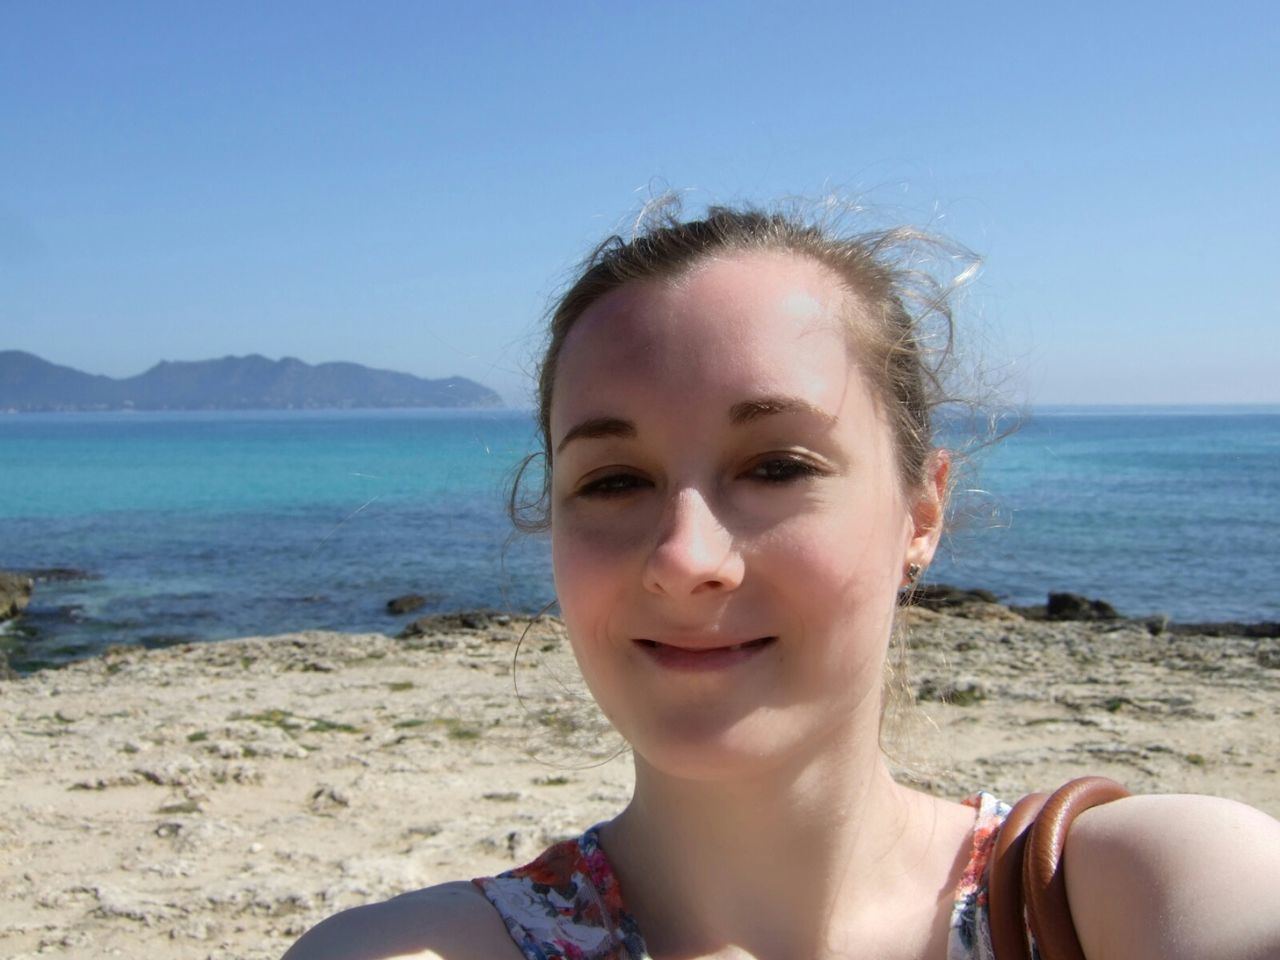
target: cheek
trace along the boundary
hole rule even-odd
[[[905,542],[896,535],[903,527],[900,523],[816,524],[778,540],[771,552],[774,563],[773,582],[780,587],[798,635],[805,638],[805,655],[793,661],[791,668],[822,689],[843,691],[839,696],[860,699],[879,689],[880,664],[886,653],[897,603],[899,545]]]
[[[573,616],[578,604],[578,597],[589,597],[592,593],[595,567],[579,546],[563,537],[552,536],[552,564],[555,592],[560,604],[563,615],[570,620]]]
[[[642,545],[646,535],[643,524],[630,519],[625,523],[586,522],[570,513],[553,520],[551,543],[553,571],[558,589],[572,589],[579,579],[597,579],[613,575]]]
[[[855,497],[839,502],[833,502],[773,529],[768,535],[765,553],[772,556],[783,575],[804,579],[811,583],[815,592],[828,591],[837,594],[850,589],[859,594],[889,588],[894,592],[900,575],[898,567],[904,555],[910,533],[910,522],[905,510],[895,497]]]
[[[589,636],[603,632],[627,582],[629,566],[628,558],[634,555],[634,546],[614,533],[607,535],[602,531],[591,532],[573,528],[572,523],[561,523],[560,527],[553,527],[552,544],[552,564],[555,590],[562,615],[572,635]]]
[[[610,652],[610,622],[620,602],[617,558],[603,545],[561,533],[552,537],[552,557],[555,588],[562,618],[567,628],[571,649],[582,677],[598,706],[611,723],[618,722],[611,708],[624,686],[625,671]]]

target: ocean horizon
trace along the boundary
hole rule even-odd
[[[477,608],[524,613],[543,609],[553,598],[546,538],[513,535],[505,510],[506,487],[516,464],[535,446],[533,413],[522,409],[448,410],[375,410],[23,413],[0,418],[0,570],[71,569],[86,576],[39,583],[26,615],[0,632],[0,647],[19,670],[81,658],[118,643],[156,645],[315,629],[398,633],[409,618],[387,615],[386,601],[411,592],[428,598],[419,614]],[[1106,600],[1127,616],[1166,615],[1178,622],[1280,621],[1276,576],[1280,554],[1280,405],[1117,406],[1047,405],[1032,409],[1009,437],[978,453],[955,494],[956,520],[927,581],[990,590],[1007,603],[1042,604],[1049,591],[1066,591]]]

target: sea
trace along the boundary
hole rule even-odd
[[[532,413],[518,410],[392,411],[119,412],[0,415],[0,570],[69,570],[40,579],[27,612],[0,631],[0,649],[19,672],[88,657],[118,643],[156,646],[312,629],[399,632],[411,615],[472,609],[533,613],[554,602],[546,536],[514,534],[506,513],[506,491],[518,463],[536,444]],[[1165,615],[1178,622],[1280,621],[1280,408],[1039,408],[1003,425],[1009,435],[974,451],[959,474],[954,522],[928,580],[991,591],[1010,604],[1042,604],[1051,590],[1106,600],[1127,616]],[[413,592],[427,600],[417,614],[392,616],[386,601]]]

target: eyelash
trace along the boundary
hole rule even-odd
[[[605,475],[584,485],[578,490],[578,497],[598,499],[611,499],[629,494],[647,482],[634,474],[622,473]]]
[[[817,466],[805,460],[787,456],[776,456],[759,462],[753,466],[748,473],[767,485],[782,485],[803,479],[819,476],[822,472]],[[781,471],[776,470],[781,467]]]
[[[768,486],[780,486],[821,475],[821,469],[805,460],[786,456],[775,456],[756,463],[743,474],[745,478],[753,480]],[[649,481],[633,473],[617,473],[603,476],[584,485],[578,491],[578,496],[593,499],[610,499],[627,495],[642,487],[649,485]]]

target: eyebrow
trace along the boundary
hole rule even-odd
[[[799,413],[816,417],[829,424],[835,422],[836,417],[808,401],[797,397],[787,396],[765,396],[737,403],[730,408],[729,420],[733,425],[744,425],[767,417],[784,414]]]
[[[729,420],[732,425],[739,426],[748,424],[764,418],[783,414],[800,413],[816,417],[829,424],[834,423],[837,418],[810,402],[797,397],[779,396],[766,396],[736,403],[729,410]],[[630,420],[607,416],[587,419],[571,428],[556,447],[558,454],[573,440],[613,438],[633,439],[639,434],[636,425]]]
[[[599,417],[586,420],[576,425],[567,432],[556,448],[557,453],[561,452],[571,441],[581,439],[622,438],[633,438],[637,436],[637,428],[633,422],[615,417]]]

